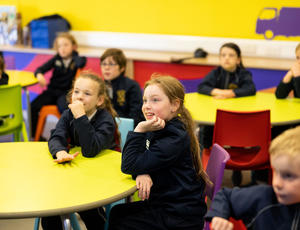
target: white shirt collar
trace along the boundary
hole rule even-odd
[[[96,109],[93,114],[92,113],[89,117],[88,115],[88,119],[89,121],[93,118],[97,111],[97,109]]]

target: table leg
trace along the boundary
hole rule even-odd
[[[71,227],[70,216],[68,215],[62,215],[61,217],[63,224],[63,229],[66,230],[71,230],[72,228]]]
[[[24,88],[26,95],[27,108],[27,112],[28,128],[28,135],[30,141],[32,136],[31,121],[31,108],[30,99],[29,90],[28,92],[27,87],[24,87]]]

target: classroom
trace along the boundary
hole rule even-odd
[[[65,229],[94,229],[89,227],[83,212],[96,209],[106,215],[106,221],[103,229],[120,229],[114,225],[108,226],[108,213],[116,201],[123,203],[148,199],[140,197],[139,190],[149,194],[151,188],[159,189],[155,185],[159,173],[173,177],[178,184],[186,182],[175,179],[172,170],[147,173],[134,162],[135,168],[125,164],[125,157],[129,162],[132,153],[131,144],[139,139],[136,133],[146,133],[145,153],[151,151],[152,139],[148,135],[165,130],[170,118],[181,120],[183,113],[181,106],[187,109],[196,128],[191,135],[191,155],[199,153],[200,163],[191,162],[205,184],[209,185],[204,174],[215,184],[219,183],[218,188],[239,186],[245,189],[261,184],[272,187],[273,151],[268,152],[272,142],[286,130],[290,130],[300,124],[300,32],[298,24],[300,13],[300,3],[296,0],[278,1],[270,0],[242,2],[235,0],[224,1],[166,0],[157,1],[119,0],[104,1],[100,0],[74,1],[1,0],[0,5],[0,84],[0,96],[5,97],[0,104],[0,141],[2,156],[6,151],[27,152],[32,161],[18,153],[19,160],[9,169],[3,162],[13,162],[12,156],[4,156],[0,165],[3,174],[18,171],[10,180],[20,181],[16,187],[1,175],[2,181],[23,191],[24,196],[42,200],[31,202],[29,198],[19,198],[12,202],[4,197],[0,199],[0,229],[40,229],[50,215],[61,218]],[[78,177],[65,184],[56,184],[66,197],[72,189],[73,199],[59,201],[57,197],[45,200],[40,193],[53,178],[46,174],[46,170],[66,182],[72,173]],[[162,84],[150,77],[172,76],[171,82],[179,82],[184,88],[184,100],[177,106]],[[171,112],[167,119],[154,115],[155,111],[150,105],[152,91],[169,97]],[[230,155],[221,168],[221,181],[212,180],[210,174],[217,174],[216,170],[210,172],[214,152],[223,151]],[[92,108],[85,105],[76,92],[98,92]],[[238,220],[230,219],[235,229],[245,229],[260,223],[242,222],[244,216]],[[141,174],[150,176],[141,179],[149,188],[144,191],[131,176]],[[9,86],[18,84],[17,93],[10,94],[8,87],[1,85],[6,72]],[[215,219],[209,211],[199,226],[209,229],[208,222]],[[5,125],[11,120],[18,119],[18,128],[6,132]],[[212,195],[193,184],[189,189],[196,189],[213,200],[216,190]],[[64,128],[66,146],[58,146]],[[94,129],[101,123],[104,134],[98,135]],[[28,185],[26,177],[31,177],[32,184],[37,186],[35,191]],[[257,116],[256,120],[241,118],[240,114]],[[197,139],[200,150],[194,150],[193,137]],[[71,47],[65,57],[62,51],[69,43]],[[155,118],[156,127],[144,124]],[[41,151],[46,153],[38,159],[33,156]],[[78,127],[86,132],[80,134],[76,131]],[[217,151],[214,142],[222,146]],[[69,150],[71,145],[82,147]],[[86,179],[85,175],[93,175],[91,180]],[[232,120],[221,121],[230,115]],[[79,165],[87,166],[93,170],[87,170]],[[9,112],[15,108],[18,115]],[[115,157],[114,151],[123,152]],[[11,98],[18,98],[16,102],[10,102]],[[88,192],[89,197],[79,195]],[[177,108],[174,116],[173,105]],[[226,110],[234,113],[226,115]],[[243,144],[233,140],[243,140]],[[164,211],[162,219],[168,215]],[[62,120],[71,124],[62,124]],[[42,171],[33,171],[29,167]],[[100,86],[95,88],[95,81]],[[98,144],[105,140],[105,145]],[[108,188],[103,191],[103,184]],[[208,211],[211,204],[207,202]],[[186,199],[197,199],[190,196]]]

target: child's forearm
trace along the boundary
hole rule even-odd
[[[291,70],[290,69],[284,77],[282,81],[282,82],[286,84],[290,82],[292,80],[293,76],[293,74]]]
[[[211,224],[211,228],[214,230],[232,230],[233,228],[233,224],[229,221],[226,219],[219,217],[214,217],[212,220]]]

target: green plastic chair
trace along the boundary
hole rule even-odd
[[[22,106],[22,99],[21,94],[22,90],[21,85],[4,85],[0,86],[0,117],[2,121],[0,125],[0,135],[14,134],[14,141],[21,141],[21,132],[24,141],[28,141],[28,137],[24,120],[23,121]]]

